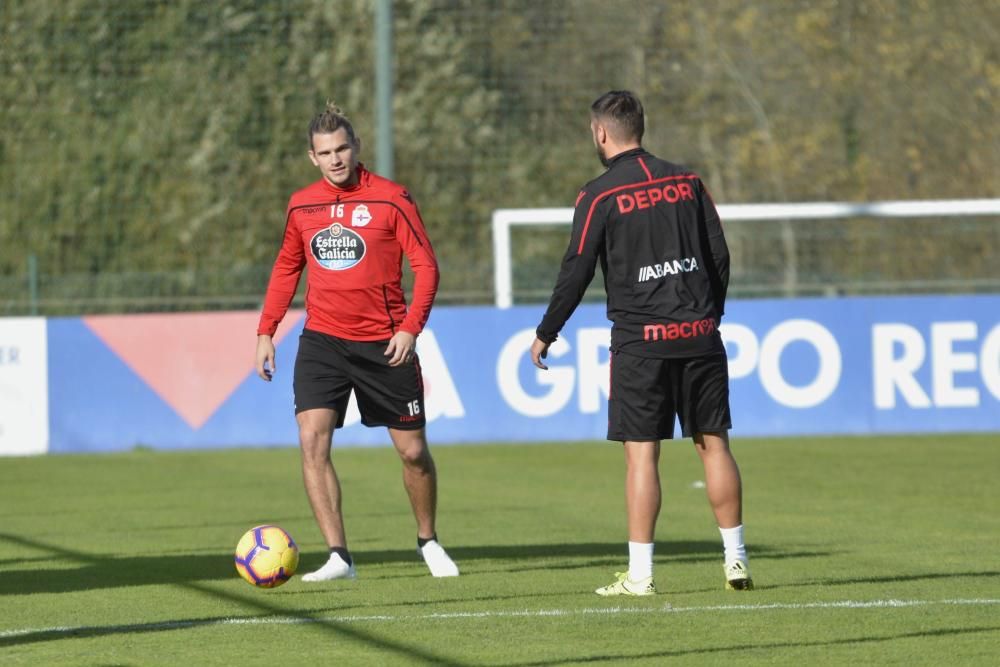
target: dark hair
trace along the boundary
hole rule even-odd
[[[357,139],[353,126],[341,109],[331,102],[327,102],[325,110],[314,117],[310,123],[308,134],[308,142],[311,149],[313,146],[313,136],[316,134],[332,134],[341,128],[345,129],[349,138],[352,143],[357,143]]]
[[[591,115],[595,118],[605,121],[611,126],[609,130],[613,137],[620,141],[634,140],[641,143],[644,133],[644,112],[641,102],[635,94],[626,90],[614,90],[606,93],[597,98],[591,106]]]

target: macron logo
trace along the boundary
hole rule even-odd
[[[711,334],[717,330],[716,321],[710,318],[706,318],[698,321],[664,324],[650,324],[644,325],[644,341],[653,342],[660,340],[675,340],[679,338],[686,339]]]

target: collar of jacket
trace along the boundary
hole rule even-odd
[[[627,150],[616,155],[608,161],[608,168],[611,168],[619,162],[636,156],[646,154],[645,149],[640,146],[636,148]]]

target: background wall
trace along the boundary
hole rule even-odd
[[[1000,431],[1000,296],[762,300],[733,302],[722,328],[729,352],[735,436]],[[25,400],[21,408],[1,414],[0,452],[36,451],[67,452],[117,450],[145,446],[163,449],[296,444],[291,382],[302,313],[293,313],[279,331],[278,370],[273,384],[262,383],[252,371],[256,311],[215,314],[172,314],[55,318],[47,320],[47,357],[38,355],[37,338],[24,339],[25,328],[45,321],[0,320],[0,348],[20,361],[0,365],[0,392],[28,392],[47,387],[47,401]],[[426,410],[432,443],[604,439],[606,432],[609,327],[601,306],[583,306],[551,350],[548,371],[535,370],[526,354],[542,311],[537,308],[443,307],[436,310],[418,344],[427,387]],[[345,427],[334,436],[337,446],[388,445],[386,430],[361,427],[352,402]],[[37,418],[45,404],[48,420]]]

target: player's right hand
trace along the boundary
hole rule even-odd
[[[546,358],[549,346],[549,343],[546,343],[536,337],[531,346],[531,358],[534,365],[539,368],[544,370],[548,370],[548,366],[544,364],[541,360]]]
[[[276,369],[275,358],[275,349],[271,335],[259,335],[257,345],[255,366],[258,376],[265,381],[270,382]]]

